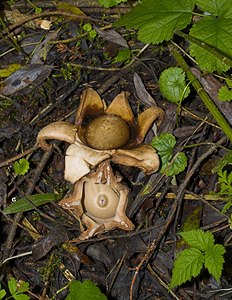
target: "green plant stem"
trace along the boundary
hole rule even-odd
[[[169,48],[171,53],[178,63],[183,69],[192,85],[199,95],[203,102],[210,112],[229,140],[232,142],[232,129],[229,125],[225,118],[223,116],[218,108],[211,99],[205,91],[200,83],[193,73],[191,71],[188,65],[184,59],[179,52],[180,51],[177,51],[173,45],[170,45]]]
[[[174,32],[176,33],[175,34],[199,46],[209,52],[215,56],[220,60],[231,67],[232,67],[232,59],[224,54],[220,52],[220,51],[208,44],[194,37],[179,30],[178,30]]]

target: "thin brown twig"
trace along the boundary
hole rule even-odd
[[[185,192],[185,188],[186,188],[190,180],[203,161],[215,151],[218,146],[226,142],[226,137],[222,137],[218,142],[218,143],[210,147],[208,151],[207,151],[198,159],[189,172],[186,177],[183,183],[180,184],[176,199],[167,217],[167,220],[163,227],[160,231],[157,237],[156,237],[148,248],[147,251],[138,265],[136,266],[134,276],[133,276],[130,288],[130,300],[134,299],[133,298],[133,288],[137,277],[139,272],[144,264],[148,263],[148,262],[152,256],[156,248],[159,244],[161,240],[171,224],[174,218],[179,205],[180,205],[183,198]]]
[[[0,163],[0,168],[1,168],[8,165],[13,162],[24,157],[33,152],[37,150],[40,147],[37,145],[36,145],[32,146],[32,147],[17,155],[11,158]]]
[[[42,158],[35,171],[32,179],[30,184],[29,184],[25,194],[27,195],[31,195],[38,180],[43,170],[47,163],[47,162],[51,155],[53,150],[51,147],[47,152],[45,152]],[[22,217],[23,213],[21,212],[20,212],[15,215],[15,216],[13,224],[12,224],[10,229],[6,240],[4,246],[4,252],[3,259],[4,259],[10,256],[9,255],[16,233],[17,227],[17,223],[21,221],[20,220]]]

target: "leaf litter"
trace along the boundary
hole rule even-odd
[[[67,5],[65,12],[73,16],[46,16],[53,26],[45,30],[32,22],[33,26],[19,25],[13,32],[18,41],[14,44],[8,33],[1,41],[0,50],[2,65],[19,64],[20,68],[1,82],[1,98],[5,100],[0,104],[1,132],[1,187],[0,191],[2,259],[21,254],[22,257],[12,259],[1,272],[1,280],[7,287],[7,274],[11,273],[15,279],[29,282],[30,291],[40,297],[46,294],[51,299],[55,294],[58,300],[72,296],[68,288],[63,289],[74,278],[83,282],[81,288],[85,287],[84,280],[92,280],[109,299],[129,299],[130,295],[135,299],[157,298],[162,299],[180,299],[186,297],[209,298],[211,290],[230,287],[231,268],[229,264],[224,265],[223,283],[217,282],[203,272],[196,291],[191,281],[180,289],[169,292],[168,286],[170,282],[176,249],[176,228],[191,227],[196,223],[202,228],[216,230],[216,239],[230,241],[230,231],[227,217],[220,213],[225,203],[221,201],[206,201],[204,195],[210,196],[211,191],[220,191],[217,182],[217,175],[210,172],[227,152],[225,142],[203,159],[208,150],[210,143],[218,142],[223,136],[221,131],[215,124],[197,95],[191,89],[181,112],[178,105],[169,102],[161,95],[157,80],[165,68],[176,67],[176,63],[170,56],[168,48],[150,46],[143,50],[144,46],[131,31],[129,36],[122,27],[105,28],[115,20],[115,12],[112,8],[103,18],[102,8],[97,1],[93,7],[83,4],[78,8],[83,12],[84,22],[78,13]],[[88,85],[99,90],[107,105],[122,91],[130,92],[129,99],[133,112],[137,115],[148,107],[157,105],[165,111],[166,117],[158,131],[158,136],[167,133],[171,135],[165,144],[168,148],[162,157],[166,163],[178,154],[184,152],[188,159],[187,167],[179,174],[171,173],[172,177],[164,176],[161,172],[148,176],[134,167],[114,166],[130,190],[127,213],[136,225],[136,230],[127,233],[119,229],[107,232],[85,241],[79,241],[79,237],[82,225],[72,213],[67,212],[57,205],[56,200],[70,195],[73,187],[64,180],[64,154],[67,148],[65,143],[54,141],[53,149],[46,152],[34,148],[37,134],[45,126],[55,121],[66,121],[73,124],[81,93]],[[169,34],[165,37],[157,35],[158,28],[151,28],[151,23],[144,23],[139,30],[139,38],[145,42],[160,42],[174,35],[172,28],[166,28]],[[190,11],[192,11],[192,1],[177,1],[184,16],[172,14],[180,30],[190,22]],[[26,157],[30,164],[29,172],[25,174],[15,174],[13,164],[24,151],[29,149]],[[144,267],[139,269],[138,275],[133,283],[133,277],[135,269],[156,240],[160,241]],[[177,217],[165,228],[173,208],[178,199],[178,195],[184,198]],[[93,28],[98,34],[92,39],[84,29],[82,23],[89,23],[88,16],[95,20]],[[30,15],[30,10],[19,1],[14,1],[18,3],[19,18],[14,25],[20,23],[23,16]],[[129,63],[124,60],[114,60],[118,52],[129,48],[130,52]],[[138,20],[129,15],[128,19],[122,18],[121,24],[138,28]],[[211,93],[215,92],[217,86],[205,75],[203,83],[205,89],[212,83]],[[154,138],[154,131],[150,130],[146,137],[146,143],[150,144]],[[181,196],[181,187],[190,173],[194,172]],[[151,22],[155,15],[162,18],[161,11],[151,10]],[[143,7],[146,14],[152,2],[147,0]],[[122,9],[129,10],[128,3],[122,3]],[[160,18],[162,26],[169,23],[166,19]],[[12,12],[16,9],[14,4],[10,4]],[[199,159],[203,161],[194,169]],[[31,251],[32,256],[22,256]],[[224,115],[230,120],[230,112]],[[43,7],[44,12],[49,12],[48,8]],[[4,18],[5,26],[10,26]],[[232,108],[228,102],[228,112]],[[55,11],[54,3],[49,2]],[[163,10],[163,3],[158,7]],[[199,214],[193,213],[198,208]],[[74,19],[75,13],[80,17]]]

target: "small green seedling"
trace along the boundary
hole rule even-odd
[[[14,171],[16,175],[25,175],[29,170],[29,163],[27,159],[23,158],[18,161],[14,162],[13,167]]]
[[[86,280],[82,282],[75,280],[76,281],[72,281],[69,285],[69,293],[65,300],[77,300],[75,299],[82,300],[107,300],[107,298],[93,282],[89,280]]]
[[[11,296],[9,297],[7,296],[7,292],[6,290],[1,288],[1,283],[0,286],[0,299],[7,299],[5,300],[12,298],[16,300],[28,300],[31,298],[27,295],[23,293],[27,292],[29,289],[29,283],[24,281],[19,281],[17,282],[13,276],[8,282],[8,289]]]

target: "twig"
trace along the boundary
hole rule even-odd
[[[34,173],[32,180],[28,186],[27,190],[25,194],[27,195],[31,195],[38,180],[42,172],[42,171],[46,165],[48,160],[50,157],[52,153],[53,149],[52,148],[45,152]],[[15,216],[13,224],[12,224],[7,237],[6,241],[4,245],[4,249],[3,260],[8,257],[14,240],[16,233],[17,227],[17,223],[19,222],[22,217],[23,213],[21,212],[20,212],[15,215]]]
[[[208,151],[207,151],[198,159],[189,172],[186,177],[183,183],[180,184],[178,193],[177,194],[176,199],[170,210],[169,214],[168,214],[166,223],[164,225],[159,232],[157,237],[156,237],[148,248],[147,251],[142,259],[138,265],[136,266],[134,276],[133,276],[130,288],[130,300],[134,299],[133,298],[133,288],[135,281],[142,266],[148,262],[152,256],[155,250],[158,245],[171,224],[181,203],[184,196],[185,190],[190,180],[203,161],[215,151],[218,146],[218,145],[223,144],[226,140],[225,136],[224,137],[220,139],[218,143],[213,146],[210,147]]]

